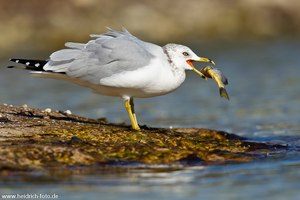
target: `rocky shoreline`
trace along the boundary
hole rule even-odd
[[[267,157],[268,154],[276,152],[287,147],[279,145],[273,145],[248,141],[244,138],[225,132],[205,129],[189,128],[167,129],[143,127],[141,131],[132,131],[129,125],[112,124],[103,119],[99,120],[88,119],[70,114],[70,112],[54,112],[49,109],[43,110],[30,108],[26,106],[17,107],[6,105],[0,105],[0,171],[12,171],[45,170],[57,167],[67,169],[78,166],[91,167],[123,164],[127,164],[160,165],[212,165],[219,164],[247,162]]]

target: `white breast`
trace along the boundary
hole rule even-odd
[[[99,93],[106,93],[106,95],[120,96],[124,96],[141,97],[139,98],[148,97],[159,96],[170,92],[174,90],[180,86],[185,79],[185,74],[184,70],[172,70],[169,62],[165,59],[154,58],[147,66],[138,69],[134,71],[129,71],[114,75],[110,77],[105,78],[100,81],[99,89],[96,91]],[[110,88],[110,94],[107,94],[107,88],[105,91],[101,91],[101,86],[108,87]]]

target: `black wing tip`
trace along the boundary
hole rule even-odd
[[[13,58],[9,58],[9,61],[16,62],[18,59]]]
[[[230,100],[229,96],[225,88],[221,87],[220,89],[219,87],[220,96],[228,100]]]
[[[24,59],[11,58],[9,58],[9,61],[17,63],[24,64],[20,62]]]
[[[44,68],[44,65],[49,61],[45,60],[40,60],[26,59],[10,58],[9,60],[16,63],[23,65],[25,65],[25,69],[35,71],[44,71],[43,66]],[[11,68],[15,68],[13,67],[8,67]]]

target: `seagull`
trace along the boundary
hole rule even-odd
[[[13,58],[9,60],[24,65],[25,69],[30,70],[32,75],[36,77],[48,78],[68,81],[91,89],[98,94],[121,97],[125,103],[125,107],[128,113],[133,130],[140,130],[134,107],[134,98],[146,98],[164,95],[173,91],[179,87],[184,81],[186,77],[185,70],[192,70],[203,78],[206,78],[204,74],[198,70],[193,66],[192,62],[206,62],[216,64],[210,59],[198,56],[188,47],[183,45],[171,43],[162,47],[155,44],[143,41],[133,35],[124,28],[120,31],[116,31],[109,28],[107,32],[102,34],[90,34],[91,39],[86,43],[81,43],[69,42],[65,43],[66,48],[53,52],[47,60],[17,59]]]

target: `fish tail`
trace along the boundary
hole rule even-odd
[[[221,87],[219,88],[220,96],[225,98],[225,99],[229,100],[229,96],[225,88],[223,87]]]

